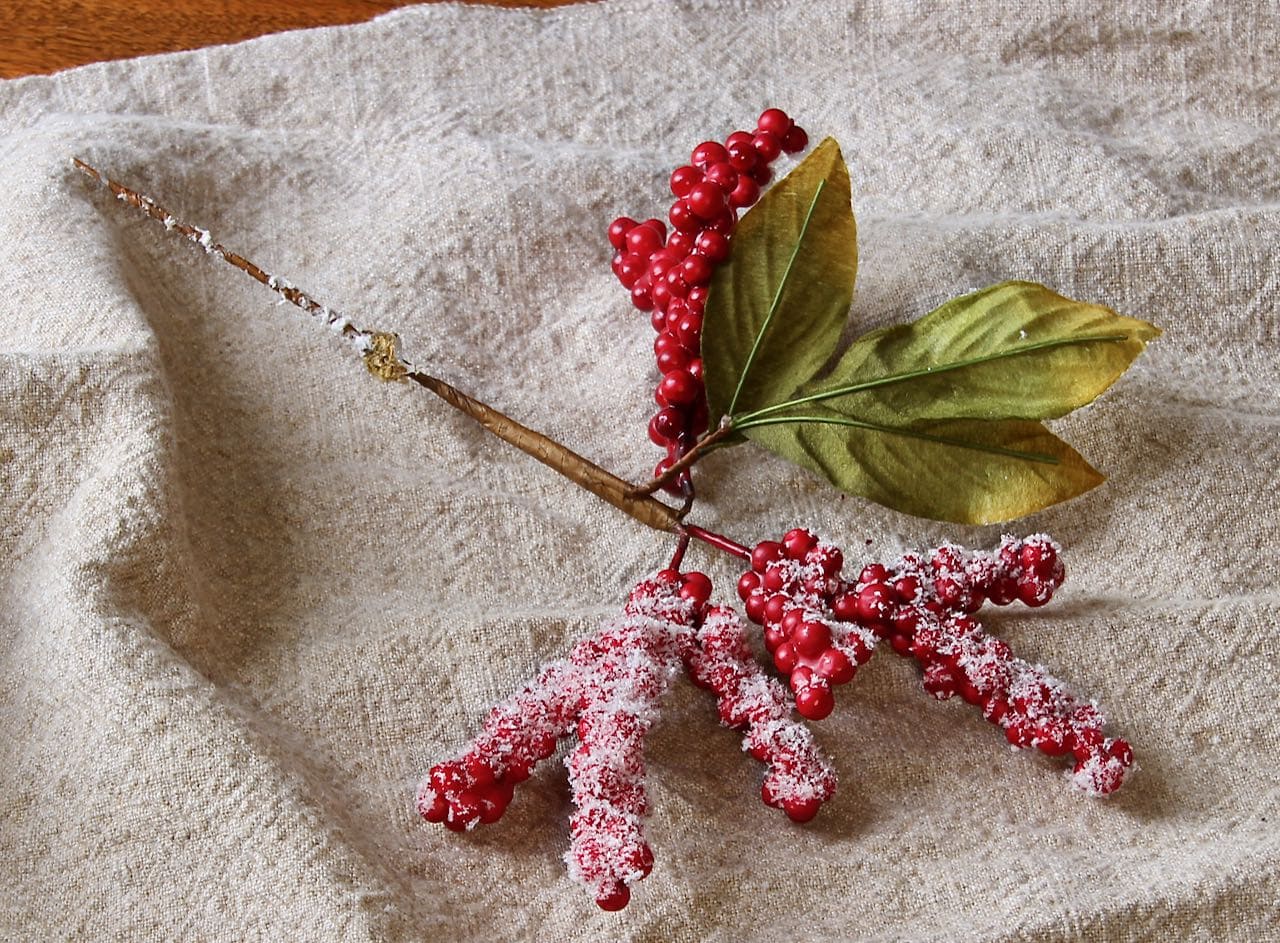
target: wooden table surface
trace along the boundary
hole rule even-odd
[[[0,79],[51,72],[86,63],[235,42],[275,31],[360,22],[388,10],[422,0],[319,0],[273,3],[258,0],[37,0],[0,0]],[[473,3],[509,7],[558,7],[581,0],[465,0]]]

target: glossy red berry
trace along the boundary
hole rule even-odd
[[[796,694],[796,710],[804,717],[811,720],[821,720],[830,715],[834,707],[834,697],[830,689],[826,684],[818,683],[812,683]]]
[[[770,162],[776,159],[782,151],[782,144],[778,136],[767,130],[757,132],[751,140],[757,153],[763,161]]]
[[[809,552],[815,548],[818,542],[817,536],[804,528],[795,528],[785,534],[782,541],[782,545],[787,558],[798,561],[804,559]]]
[[[751,554],[751,567],[758,573],[763,573],[768,565],[781,557],[783,549],[780,543],[773,541],[763,541],[756,545]]]
[[[727,206],[726,195],[722,189],[714,184],[704,181],[691,189],[685,199],[690,209],[702,220],[714,220],[723,213]]]
[[[704,178],[706,182],[714,184],[726,193],[731,192],[738,183],[739,173],[728,162],[724,161],[708,167]]]
[[[704,606],[708,601],[712,592],[712,583],[709,577],[700,572],[693,571],[684,574],[679,596],[689,600],[700,606]]]
[[[723,233],[704,229],[697,234],[694,241],[695,250],[714,264],[722,262],[729,257],[730,251],[729,239]]]
[[[762,132],[768,132],[779,138],[784,138],[793,127],[793,123],[790,117],[780,109],[771,108],[764,111],[760,116],[757,123],[758,130]]]
[[[692,152],[690,162],[693,166],[701,168],[727,159],[727,154],[723,145],[714,141],[707,141],[696,146]]]
[[[626,907],[630,899],[630,890],[625,884],[619,882],[596,899],[597,905],[603,910],[609,912],[619,911]]]
[[[637,225],[629,230],[625,236],[626,250],[645,258],[662,248],[663,238],[654,228],[646,225]]]
[[[690,208],[685,200],[678,200],[670,207],[669,218],[676,232],[692,234],[700,228],[702,222]]]
[[[677,168],[673,172],[670,179],[670,189],[675,197],[684,197],[694,185],[702,181],[704,172],[695,167],[686,165]]]
[[[616,249],[621,250],[626,247],[626,234],[638,224],[635,220],[625,216],[615,219],[610,225],[608,231],[608,238],[611,245]]]
[[[660,393],[669,405],[676,406],[686,406],[692,404],[701,392],[701,385],[685,370],[674,370],[664,375],[659,385]]]
[[[804,130],[795,125],[786,135],[783,139],[782,144],[783,150],[789,154],[797,153],[805,149],[808,145],[808,137]]]
[[[694,254],[686,257],[680,264],[681,275],[689,286],[704,285],[709,282],[714,271],[714,266],[711,260],[699,254]]]

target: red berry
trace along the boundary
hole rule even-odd
[[[699,314],[691,312],[685,314],[678,324],[676,330],[676,334],[682,345],[691,350],[697,350],[700,344],[700,336],[703,324],[703,317]]]
[[[749,138],[744,141],[735,141],[726,148],[729,162],[740,174],[751,172],[758,162],[758,156]]]
[[[730,251],[730,241],[724,234],[711,230],[704,229],[695,237],[694,246],[695,250],[714,264],[721,262],[728,258]]]
[[[625,241],[627,250],[645,258],[662,248],[663,238],[651,227],[647,225],[637,225],[626,232]]]
[[[754,572],[747,572],[740,577],[737,585],[737,589],[740,599],[745,601],[760,584],[760,576]]]
[[[717,142],[708,141],[700,144],[692,151],[690,163],[697,167],[704,167],[708,165],[721,162],[727,159],[726,148]]]
[[[703,220],[712,220],[719,216],[727,206],[725,193],[720,187],[705,181],[692,188],[685,199],[692,212]]]
[[[773,653],[775,664],[779,671],[785,674],[790,674],[797,666],[799,662],[799,656],[795,646],[790,642],[784,642],[777,646]]]
[[[609,912],[616,912],[626,907],[630,899],[630,891],[626,885],[619,882],[610,889],[602,893],[596,900],[597,905],[603,910]]]
[[[670,189],[675,197],[684,197],[694,185],[702,181],[703,177],[702,171],[695,167],[686,165],[676,168],[673,172],[670,179]]]
[[[748,597],[744,602],[744,610],[749,620],[756,624],[763,624],[764,618],[764,614],[765,598],[763,594],[757,593]]]
[[[664,331],[655,338],[654,347],[655,356],[661,356],[664,350],[672,348],[678,348],[682,346],[673,332],[668,331]]]
[[[797,153],[805,149],[808,144],[808,138],[806,133],[802,128],[795,126],[786,134],[782,141],[782,146],[784,151],[789,154]]]
[[[738,130],[731,133],[726,139],[725,146],[727,151],[737,146],[748,145],[751,143],[753,135],[749,132],[742,130]]]
[[[767,564],[779,559],[782,553],[782,544],[772,541],[762,541],[751,552],[751,563],[752,569],[759,573],[764,573]]]
[[[697,310],[700,314],[702,310],[701,307],[705,301],[708,291],[707,286],[696,286],[691,288],[687,298],[690,310]]]
[[[695,571],[684,574],[683,583],[679,592],[680,596],[693,602],[698,606],[704,606],[708,601],[712,591],[712,582],[705,574]]]
[[[684,259],[694,250],[694,244],[695,234],[677,231],[671,234],[667,241],[666,250],[673,258]]]
[[[758,162],[751,172],[752,178],[758,186],[763,187],[767,185],[773,178],[773,173],[769,166],[763,162]]]
[[[687,369],[691,356],[690,351],[683,347],[666,348],[657,357],[657,364],[660,372],[665,373],[680,369]]]
[[[887,568],[880,564],[874,563],[866,566],[860,571],[859,578],[859,582],[863,583],[882,582],[886,580],[889,574]]]
[[[752,143],[760,158],[766,162],[771,162],[779,156],[782,150],[781,140],[774,133],[767,131],[759,131],[753,136]]]
[[[695,380],[703,383],[703,362],[701,358],[693,358],[689,363],[686,369]],[[703,421],[705,425],[706,418],[704,415]]]
[[[649,311],[653,309],[654,303],[648,284],[642,280],[636,282],[631,289],[631,296],[633,305],[638,309],[644,311]]]
[[[828,648],[820,657],[817,666],[817,673],[826,678],[833,684],[845,684],[852,680],[856,672],[856,667],[846,654],[836,648]]]
[[[858,595],[853,592],[845,592],[835,597],[831,604],[832,610],[838,620],[848,622],[855,620],[858,615]]]
[[[867,622],[880,622],[888,618],[895,604],[893,600],[891,588],[886,583],[877,582],[866,585],[858,591],[857,600],[858,617]]]
[[[673,203],[669,212],[669,219],[677,232],[693,234],[702,226],[702,221],[693,211],[686,200],[681,199]]]
[[[679,266],[669,269],[664,280],[672,297],[672,302],[667,303],[670,309],[672,303],[681,299],[686,295],[689,287],[685,281],[681,270]]]
[[[764,610],[764,617],[766,622],[771,624],[780,623],[786,611],[787,606],[790,601],[787,596],[781,593],[777,593],[767,598]]]
[[[659,239],[665,241],[666,232],[666,228],[663,222],[656,218],[650,218],[639,224],[652,229],[659,235]]]
[[[796,695],[796,710],[804,717],[811,720],[821,720],[829,716],[834,707],[834,698],[830,689],[826,684],[814,683],[806,687]]]
[[[689,286],[708,284],[714,271],[714,264],[703,255],[693,254],[685,258],[680,265],[681,274]]]
[[[649,423],[649,434],[652,441],[658,445],[665,446],[676,440],[681,433],[685,431],[685,417],[680,411],[672,407],[664,407],[654,414]]]
[[[771,108],[764,111],[760,116],[757,123],[757,127],[759,131],[771,133],[779,138],[784,138],[793,127],[792,119],[780,109]]]
[[[815,548],[818,542],[817,536],[802,528],[794,528],[785,534],[782,541],[782,545],[786,555],[790,560],[802,561],[810,551]]]
[[[784,800],[783,808],[788,817],[793,821],[799,823],[806,823],[815,817],[821,806],[821,800],[814,798],[796,798]]]
[[[637,225],[636,221],[625,216],[615,219],[610,225],[608,231],[608,240],[615,249],[622,250],[626,244],[626,234]]]
[[[616,275],[623,286],[628,289],[632,288],[647,268],[647,262],[643,256],[635,253],[628,252],[621,254],[614,269]]]
[[[830,629],[824,623],[815,621],[805,621],[798,626],[792,636],[792,641],[800,655],[806,658],[816,658],[830,647],[831,639]]]
[[[698,396],[701,391],[701,385],[685,370],[674,370],[664,375],[659,385],[660,392],[668,404],[675,406],[686,406],[692,403]]]
[[[707,169],[705,177],[706,182],[714,184],[726,193],[730,193],[737,185],[739,177],[738,173],[727,161],[712,165]]]

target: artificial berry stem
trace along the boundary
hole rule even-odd
[[[85,162],[73,157],[74,165],[93,180],[106,186],[117,199],[141,210],[148,216],[251,277],[355,344],[371,373],[388,380],[410,379],[427,389],[452,406],[479,422],[483,427],[649,527],[666,532],[678,532],[682,513],[644,494],[634,495],[632,484],[612,474],[558,442],[523,425],[499,411],[405,362],[396,350],[395,335],[363,329],[283,279],[273,275],[215,241],[207,231],[183,222],[149,197],[110,179]]]
[[[686,523],[681,526],[682,531],[690,536],[740,559],[745,560],[751,560],[751,551],[746,547],[720,534],[712,532],[700,527]]]
[[[633,488],[627,493],[629,497],[641,497],[650,495],[678,478],[688,469],[709,452],[725,444],[726,440],[737,430],[730,424],[726,423],[712,432],[704,436],[691,448],[647,483]]]

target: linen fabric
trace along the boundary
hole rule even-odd
[[[404,9],[371,22],[0,83],[0,938],[136,940],[1258,940],[1280,936],[1277,680],[1280,521],[1280,32],[1274,3],[767,2],[620,0],[540,12],[441,5]],[[1052,425],[1111,479],[1086,496],[1005,527],[965,528],[912,519],[850,497],[750,446],[711,455],[700,469],[696,521],[750,544],[804,524],[844,547],[850,568],[945,540],[991,547],[1003,532],[1053,534],[1064,546],[1069,580],[1050,606],[982,614],[992,631],[1102,705],[1142,767],[1108,802],[1073,794],[1058,760],[1014,752],[974,708],[925,696],[913,665],[882,651],[815,729],[842,772],[839,793],[810,826],[797,827],[759,801],[760,769],[687,680],[675,685],[647,751],[656,867],[621,914],[603,914],[564,873],[570,799],[560,756],[539,768],[500,823],[460,836],[415,818],[412,792],[428,766],[463,747],[489,708],[619,607],[634,581],[665,564],[673,545],[488,434],[419,388],[373,380],[347,346],[255,283],[96,188],[70,164],[79,155],[364,326],[400,331],[415,362],[634,481],[660,456],[644,434],[653,389],[652,330],[611,276],[605,228],[614,215],[665,215],[667,176],[697,142],[749,126],[764,106],[783,106],[817,139],[837,137],[851,168],[861,263],[848,334],[921,315],[952,296],[1017,277],[1160,324],[1166,333],[1097,404]],[[695,547],[688,557],[732,600],[737,562]]]

